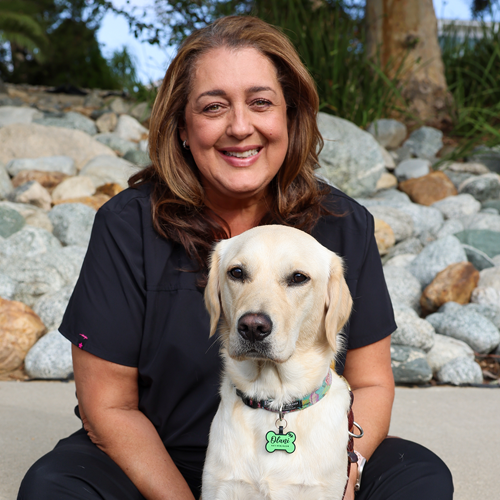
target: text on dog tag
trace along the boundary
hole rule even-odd
[[[294,443],[297,436],[291,431],[286,434],[277,434],[273,431],[269,431],[266,435],[266,452],[272,453],[275,451],[285,451],[288,453],[292,453],[295,451],[296,447]]]

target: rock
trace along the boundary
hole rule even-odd
[[[500,267],[500,254],[495,256],[492,259],[492,261],[496,264],[494,265]]]
[[[374,122],[368,127],[367,132],[371,134],[382,147],[390,149],[397,149],[404,141],[407,135],[407,127],[402,123],[392,119],[379,119]]]
[[[477,285],[479,278],[479,271],[469,262],[459,262],[450,265],[436,275],[432,282],[425,288],[420,299],[420,304],[423,314],[426,315],[436,311],[446,302],[455,302],[461,304],[465,304],[469,302],[472,291]]]
[[[489,230],[493,231],[500,232],[500,215],[486,212],[480,212],[474,214],[463,217],[462,221],[466,230]]]
[[[495,231],[483,230],[469,230],[471,229],[458,232],[455,235],[463,244],[470,245],[484,253],[491,258],[500,253],[500,233]]]
[[[15,211],[24,218],[26,224],[32,226],[44,229],[49,232],[52,232],[53,227],[45,211],[33,205],[27,204],[4,201],[5,202],[0,202],[0,207],[8,208]]]
[[[149,152],[149,144],[147,139],[139,141],[138,146],[140,151],[147,152]]]
[[[432,372],[426,360],[426,353],[420,349],[407,346],[391,345],[391,361],[394,378],[396,384],[406,383],[421,384],[429,382],[432,377]]]
[[[7,170],[12,177],[16,177],[25,171],[54,172],[62,173],[72,177],[78,173],[73,158],[66,156],[48,156],[50,157],[30,158],[20,158],[12,160],[7,164]],[[36,179],[28,179],[31,180],[38,180]]]
[[[378,191],[384,189],[389,189],[397,187],[397,179],[394,175],[387,172],[384,172],[380,178],[376,185],[376,190]]]
[[[492,287],[479,286],[472,292],[471,297],[471,302],[479,305],[490,306],[497,308],[500,308],[500,291],[499,291]]]
[[[44,210],[50,210],[52,200],[50,195],[47,190],[36,181],[30,181],[14,189],[8,196],[9,201],[20,203],[32,204]]]
[[[94,135],[98,132],[96,126],[92,120],[79,113],[73,112],[59,114],[61,116],[49,116],[47,115],[42,118],[36,119],[32,121],[41,125],[55,127],[60,127],[69,129],[80,130],[90,135]]]
[[[19,302],[7,300],[0,298],[0,373],[5,373],[14,370],[20,367],[28,351],[41,336],[45,331],[45,327],[39,317],[27,306]]]
[[[95,193],[95,187],[91,178],[83,175],[69,178],[64,181],[55,188],[52,194],[52,200],[57,201],[73,198],[91,196]]]
[[[13,187],[17,187],[30,181],[36,181],[46,189],[50,193],[64,180],[70,177],[66,174],[61,172],[56,172],[33,170],[23,170],[16,175],[12,180]]]
[[[468,311],[472,311],[483,316],[492,322],[496,327],[500,329],[500,301],[495,305],[490,305],[474,303],[470,303],[463,306],[464,310]],[[477,291],[480,288],[476,288]]]
[[[121,158],[105,156],[101,156],[95,158],[86,164],[81,170],[80,175],[84,175],[90,177],[93,181],[95,186],[98,187],[108,183],[116,183],[122,186],[124,189],[128,187],[128,179],[140,170],[140,168]]]
[[[6,170],[4,166],[0,164],[0,198],[4,198],[12,191],[14,187]]]
[[[110,197],[112,197],[121,192],[124,188],[120,185],[116,183],[107,183],[97,188],[96,192],[99,194],[104,194]]]
[[[0,106],[0,127],[2,127],[13,124],[29,124],[35,119],[39,118],[44,115],[37,110],[32,108],[23,107],[7,106]]]
[[[465,162],[467,163],[452,162],[445,165],[446,170],[449,170],[455,172],[462,172],[477,175],[487,174],[491,172],[486,166],[480,163],[473,163]]]
[[[3,238],[7,238],[13,234],[19,231],[25,225],[25,221],[23,217],[16,211],[10,208],[4,206],[0,206],[0,236]]]
[[[103,194],[99,193],[92,196],[87,196],[74,198],[70,198],[57,201],[54,201],[54,206],[62,204],[82,204],[92,208],[97,211],[108,201],[109,201],[110,197]]]
[[[420,238],[423,242],[427,243],[426,238],[427,235],[431,235],[433,240],[440,229],[444,221],[443,215],[436,208],[410,203],[406,204],[399,204],[397,209],[411,216],[412,220],[413,220],[414,234]]]
[[[475,351],[482,354],[489,353],[499,345],[500,341],[500,333],[493,323],[483,316],[473,311],[469,311],[457,305],[459,307],[447,308],[441,309],[445,312],[438,312],[427,316],[427,320],[434,328],[437,333],[449,336],[465,342]],[[448,302],[446,305],[453,304]]]
[[[488,173],[465,180],[459,187],[459,192],[471,194],[477,201],[485,201],[489,199],[500,198],[500,175],[495,173]]]
[[[416,255],[420,253],[424,247],[418,238],[410,238],[397,244],[392,248],[391,248],[387,257],[392,258],[398,255],[405,254],[412,254]]]
[[[419,280],[422,286],[426,287],[434,278],[437,274],[451,264],[458,262],[468,261],[466,255],[459,240],[453,236],[446,236],[435,241],[426,246],[417,256],[410,265],[409,269],[414,276]]]
[[[419,310],[419,301],[421,294],[421,286],[419,281],[404,267],[392,266],[383,268],[385,278],[391,300],[395,304],[405,305],[415,310]]]
[[[456,172],[449,170],[445,170],[444,172],[445,174],[450,180],[453,184],[457,190],[463,182],[467,180],[475,177],[473,174],[464,172]]]
[[[60,326],[65,311],[74,288],[72,285],[68,285],[54,292],[48,293],[41,297],[35,304],[33,308],[34,312],[39,316],[48,330],[55,330]]]
[[[123,114],[119,118],[114,133],[123,139],[137,142],[146,138],[148,134],[148,130],[139,123],[136,119],[131,116]]]
[[[398,164],[398,165],[394,171],[394,173],[400,182],[408,180],[408,179],[417,178],[428,175],[431,169],[431,165],[429,161],[425,159],[418,158],[416,159],[409,159],[405,160]]]
[[[481,367],[473,360],[468,357],[460,357],[452,360],[447,363],[437,372],[436,377],[439,382],[452,384],[452,385],[475,384],[482,384],[483,380]]]
[[[500,267],[496,267],[485,269],[480,272],[480,278],[478,286],[483,287],[491,287],[495,289],[500,293]]]
[[[86,96],[84,101],[83,106],[87,108],[92,108],[96,109],[101,108],[104,104],[104,102],[97,92],[91,92]]]
[[[460,232],[464,230],[464,224],[458,219],[449,219],[445,220],[441,227],[436,234],[436,238],[440,238],[451,235],[455,235]]]
[[[16,158],[35,158],[59,155],[72,157],[78,169],[92,159],[98,156],[107,155],[112,157],[117,156],[111,149],[96,141],[87,134],[81,131],[55,127],[47,127],[33,123],[31,124],[13,124],[0,129],[0,143],[2,147],[0,151],[0,161],[6,164]],[[43,170],[38,167],[31,167],[28,169]]]
[[[407,268],[417,255],[408,253],[406,254],[401,254],[391,258],[384,264],[384,268],[391,267],[400,267]]]
[[[380,256],[381,255],[385,255],[388,251],[395,243],[395,238],[394,233],[390,226],[382,220],[374,218],[375,230],[375,237]]]
[[[135,105],[130,109],[129,114],[140,122],[143,122],[149,118],[151,114],[151,110],[146,102],[142,102],[140,103]]]
[[[59,241],[49,232],[43,229],[27,225],[4,240],[0,240],[0,267],[4,268],[8,267],[9,263],[13,258],[17,258],[25,260],[33,258],[38,255],[61,248]]]
[[[324,146],[319,156],[320,169],[319,173],[349,195],[355,197],[369,195],[375,191],[377,182],[384,171],[384,160],[380,151],[380,147],[373,137],[360,129],[349,121],[319,112],[318,117],[318,127],[325,141]]]
[[[468,261],[479,271],[495,266],[495,264],[492,259],[489,258],[487,254],[469,245],[463,244],[463,247],[466,253]]]
[[[132,163],[141,167],[145,167],[151,165],[151,161],[149,157],[149,154],[142,151],[136,150],[130,150],[122,157],[126,160]]]
[[[130,105],[123,100],[123,99],[119,97],[115,97],[111,102],[109,106],[110,110],[118,115],[120,115],[128,112]]]
[[[380,149],[384,161],[384,165],[387,170],[392,171],[396,168],[396,164],[393,157],[392,156],[385,148],[381,146]],[[143,150],[140,144],[138,149]],[[147,147],[145,150],[147,151]]]
[[[31,379],[62,380],[67,379],[73,375],[73,368],[71,348],[71,343],[56,330],[52,330],[41,338],[29,351],[25,359],[25,368],[26,372]]]
[[[466,216],[475,214],[480,211],[481,205],[472,195],[468,194],[458,194],[460,195],[448,197],[435,203],[431,206],[441,211],[445,219],[460,219]]]
[[[474,350],[464,342],[441,334],[435,334],[435,341],[432,349],[427,354],[427,361],[433,373],[437,373],[445,364],[454,359],[459,358],[468,358],[474,361]]]
[[[392,334],[391,341],[392,344],[414,347],[421,349],[425,352],[429,352],[434,344],[435,331],[431,324],[420,318],[416,312],[410,308],[406,308],[400,309],[396,308],[394,312],[396,323],[398,327],[396,331]]]
[[[396,242],[410,238],[413,233],[413,220],[408,214],[398,209],[388,206],[373,206],[369,208],[370,213],[377,219],[382,220],[392,228]]]
[[[87,247],[96,211],[88,206],[78,203],[66,203],[64,204],[56,205],[48,214],[54,228],[53,233],[64,245],[75,245]]]
[[[487,200],[482,203],[482,209],[490,208],[494,208],[495,209],[500,213],[500,199],[496,200]]]
[[[0,273],[0,297],[4,299],[11,300],[14,298],[16,289],[16,282],[6,275]]]
[[[385,190],[376,192],[374,196],[370,200],[373,206],[375,204],[380,204],[384,205],[393,206],[397,208],[402,205],[408,205],[412,204],[410,198],[404,193],[396,189],[389,189]]]
[[[444,173],[437,171],[421,177],[409,179],[398,184],[399,189],[407,194],[413,202],[428,206],[440,200],[458,194],[454,185]]]
[[[440,130],[430,127],[424,126],[414,131],[404,143],[403,146],[408,148],[415,157],[422,158],[432,158],[436,156],[439,151],[443,146],[442,138],[443,134]]]
[[[137,144],[122,138],[117,135],[113,133],[103,133],[95,136],[96,140],[109,147],[121,156],[125,155],[127,153],[131,150],[135,151],[137,148]]]
[[[101,133],[106,134],[114,131],[116,127],[118,120],[117,116],[114,112],[105,113],[98,118],[95,123],[100,134]]]
[[[491,171],[495,172],[500,173],[500,151],[496,147],[490,148],[484,146],[480,146],[474,149],[473,155],[469,159],[475,162],[480,163],[484,165]]]

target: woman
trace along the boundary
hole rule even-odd
[[[218,346],[208,339],[209,323],[202,296],[208,254],[214,242],[268,222],[288,224],[312,233],[321,243],[343,256],[347,265],[347,279],[354,302],[354,313],[345,332],[349,350],[337,364],[355,393],[354,413],[366,432],[356,451],[369,460],[365,467],[359,498],[384,499],[452,498],[451,476],[445,465],[429,451],[400,439],[387,439],[394,389],[390,360],[390,334],[396,329],[373,235],[373,218],[360,206],[340,192],[318,182],[313,175],[321,140],[316,123],[318,99],[314,84],[289,41],[279,31],[252,17],[227,17],[189,36],[170,66],[154,106],[149,137],[152,166],[130,179],[131,188],[115,197],[98,212],[85,262],[60,330],[72,343],[78,406],[84,429],[64,440],[31,468],[21,487],[19,499],[44,498],[162,499],[191,500],[199,497],[202,468],[210,424],[218,405],[219,363]],[[345,499],[353,499],[358,470],[353,466]]]

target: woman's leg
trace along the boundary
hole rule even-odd
[[[356,500],[451,500],[453,496],[453,486],[451,473],[442,460],[429,450],[418,444],[398,438],[387,438],[380,445],[365,466],[363,473],[360,492],[356,495]]]
[[[107,500],[144,500],[144,498],[126,475],[117,464],[91,442],[83,428],[67,438],[60,441],[53,450],[39,460],[30,468],[22,482],[17,500],[94,500],[98,499]]]

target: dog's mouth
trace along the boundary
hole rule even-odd
[[[252,343],[254,342],[241,341],[238,346],[234,349],[230,349],[229,352],[230,357],[236,360],[241,361],[249,359],[256,360],[275,361],[273,357],[271,348],[270,343],[266,342]]]

